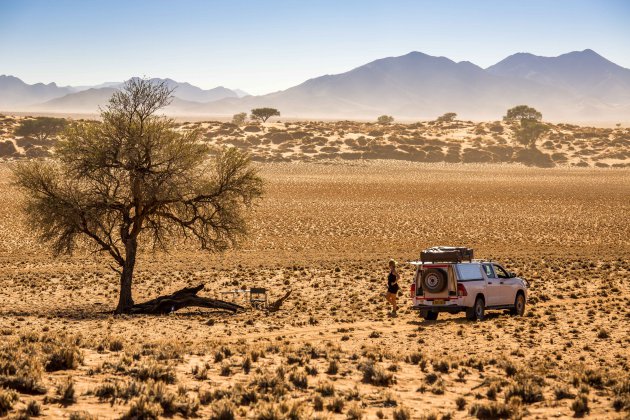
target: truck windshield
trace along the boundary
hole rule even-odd
[[[459,281],[483,280],[483,278],[479,264],[457,264],[456,266],[457,276]]]

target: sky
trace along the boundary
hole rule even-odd
[[[0,0],[0,74],[14,75],[28,83],[55,82],[60,85],[93,85],[109,81],[121,81],[133,76],[171,78],[207,89],[219,86],[242,89],[252,94],[262,94],[284,89],[321,75],[342,73],[379,58],[403,55],[413,50],[460,61],[467,60],[485,68],[514,53],[523,52],[549,56],[590,48],[619,65],[630,69],[630,0],[443,0],[439,1],[305,0],[205,0]]]

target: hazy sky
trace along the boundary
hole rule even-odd
[[[396,1],[344,0],[249,0],[216,1],[158,0],[0,0],[0,73],[18,76],[28,83],[53,81],[63,85],[82,85],[127,79],[131,76],[168,77],[207,88],[221,85],[259,94],[287,88],[319,75],[340,73],[381,57],[402,55],[414,50],[447,57],[457,61],[468,60],[484,68],[516,52],[529,52],[540,55],[553,55],[590,48],[620,65],[630,68],[630,0],[537,0],[533,1],[487,0]]]

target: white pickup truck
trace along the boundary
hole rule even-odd
[[[467,262],[430,262],[422,261],[412,262],[416,267],[414,278],[410,291],[414,309],[419,310],[421,315],[428,320],[436,320],[440,312],[457,313],[465,311],[468,320],[482,320],[485,315],[485,311],[489,309],[509,309],[511,314],[520,316],[524,314],[527,295],[528,283],[514,274],[505,270],[501,265],[490,261],[474,260]]]

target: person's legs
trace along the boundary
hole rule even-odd
[[[397,296],[396,294],[392,294],[392,301],[393,313],[396,313],[398,308],[397,303]]]
[[[394,305],[394,301],[392,300],[396,297],[393,294],[388,292],[386,295],[386,299],[389,304],[393,307]]]

